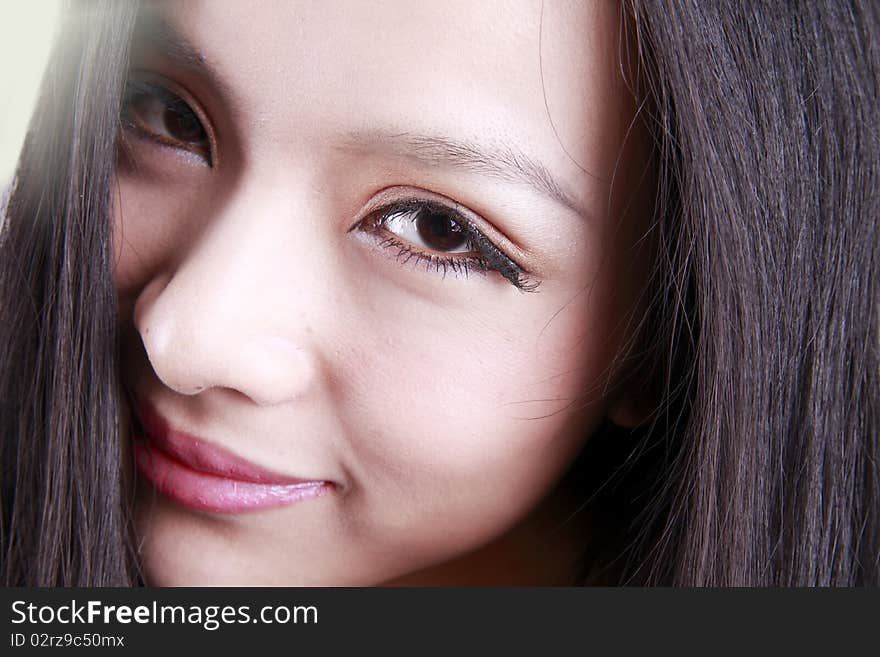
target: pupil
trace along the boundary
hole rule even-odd
[[[184,142],[198,143],[204,139],[205,135],[203,128],[195,115],[190,112],[181,112],[172,108],[167,108],[164,113],[163,119],[168,132],[177,139]]]
[[[421,210],[416,221],[419,234],[427,246],[438,251],[450,251],[459,248],[466,243],[466,236],[461,228],[447,213],[435,211],[426,208]]]

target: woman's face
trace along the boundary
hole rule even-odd
[[[614,2],[295,2],[164,2],[145,13],[126,101],[115,210],[116,281],[123,335],[123,378],[133,400],[135,457],[140,471],[136,511],[145,574],[150,584],[366,585],[387,582],[561,581],[573,575],[573,536],[557,526],[579,500],[562,499],[559,481],[593,429],[628,402],[614,385],[617,361],[644,277],[645,255],[640,239],[647,226],[643,141],[631,127],[635,109],[620,74],[622,17]]]

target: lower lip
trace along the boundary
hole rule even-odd
[[[261,483],[238,480],[195,470],[142,440],[134,440],[135,459],[139,470],[161,494],[185,506],[196,510],[215,513],[235,513],[284,506],[325,494],[332,490],[332,483],[319,481],[290,484]]]

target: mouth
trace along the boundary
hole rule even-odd
[[[236,513],[285,506],[331,492],[334,487],[333,482],[292,478],[271,472],[201,438],[176,430],[149,404],[143,403],[138,406],[139,415],[134,422],[133,449],[138,470],[159,493],[182,505],[195,510],[216,513]]]

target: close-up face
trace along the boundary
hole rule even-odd
[[[616,2],[289,2],[149,3],[142,13],[125,100],[114,209],[115,284],[119,294],[123,379],[132,407],[132,449],[137,466],[136,521],[139,548],[147,584],[356,585],[459,582],[558,583],[574,577],[583,531],[565,523],[583,501],[560,485],[571,463],[602,421],[630,417],[631,393],[621,385],[623,348],[634,333],[649,260],[649,198],[647,140],[634,125],[636,106],[620,70],[626,20]]]

